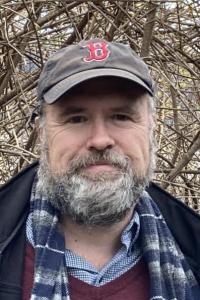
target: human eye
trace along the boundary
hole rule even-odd
[[[87,118],[85,116],[79,115],[74,115],[76,116],[72,116],[68,118],[67,123],[76,124],[83,123],[87,121]]]
[[[113,120],[119,121],[123,121],[121,122],[126,121],[130,121],[131,119],[129,115],[125,114],[116,114],[114,115],[113,115],[112,119],[113,117]]]

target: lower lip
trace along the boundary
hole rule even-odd
[[[87,172],[88,171],[95,172],[107,172],[116,171],[116,168],[112,167],[114,166],[108,165],[94,165],[86,167]]]

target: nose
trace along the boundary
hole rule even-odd
[[[113,138],[109,132],[108,128],[107,128],[105,123],[102,119],[102,121],[98,121],[94,124],[92,126],[91,130],[90,135],[87,142],[87,149],[90,150],[96,150],[100,151],[113,148],[115,144],[115,142]]]

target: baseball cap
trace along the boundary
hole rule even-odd
[[[152,96],[154,95],[153,81],[149,73],[148,67],[140,57],[131,49],[129,45],[113,42],[108,42],[102,39],[92,39],[90,40],[84,40],[80,42],[61,49],[54,54],[46,63],[41,73],[38,83],[38,100],[51,104],[58,100],[66,92],[73,87],[83,82],[93,78],[109,76],[127,79],[140,86]]]

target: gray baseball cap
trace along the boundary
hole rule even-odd
[[[102,39],[93,39],[91,40],[84,40],[77,44],[63,48],[54,54],[46,63],[40,76],[38,84],[38,100],[51,104],[58,100],[63,94],[73,87],[92,78],[110,76],[123,78],[129,80],[145,89],[152,97],[154,94],[153,81],[149,73],[148,67],[144,62],[128,45],[112,42],[108,42]]]

